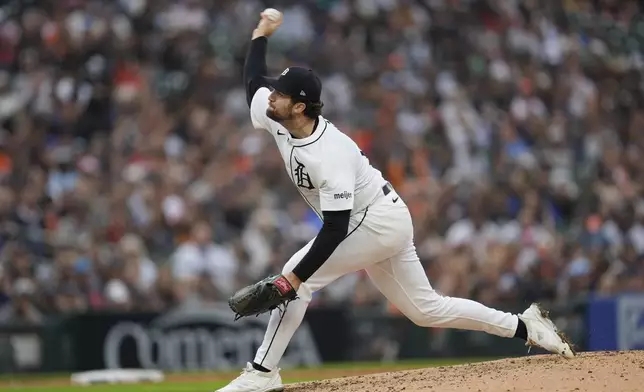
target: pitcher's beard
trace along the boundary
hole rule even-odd
[[[292,115],[287,116],[289,117],[284,117],[277,115],[274,110],[273,112],[270,108],[266,110],[266,116],[272,120],[281,124],[282,123],[292,118]]]

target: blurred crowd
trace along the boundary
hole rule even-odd
[[[276,74],[292,64],[312,66],[323,77],[324,115],[351,136],[405,199],[414,217],[417,249],[434,287],[444,294],[477,299],[488,304],[536,300],[566,301],[579,296],[644,290],[644,82],[643,78],[644,21],[640,2],[629,0],[225,0],[4,0],[0,12],[0,321],[39,322],[50,314],[102,309],[163,310],[185,301],[221,301],[237,289],[280,269],[290,256],[316,234],[321,225],[284,174],[283,164],[269,134],[252,129],[240,76],[248,42],[261,10],[269,6],[285,11],[285,23],[269,41],[269,71]],[[342,278],[315,295],[314,304],[388,305],[360,271]]]

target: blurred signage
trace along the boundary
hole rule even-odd
[[[627,350],[644,349],[644,294],[631,294],[613,297],[595,297],[589,302],[588,319],[589,349],[594,351],[607,350]]]
[[[235,322],[230,309],[217,306],[200,306],[189,308],[179,308],[166,313],[94,313],[78,315],[71,322],[68,330],[72,344],[72,354],[76,364],[73,371],[103,369],[134,368],[180,371],[209,370],[228,370],[240,368],[253,359],[257,348],[261,345],[269,318],[268,314],[258,317],[244,318]],[[350,345],[349,330],[344,312],[337,309],[309,309],[307,315],[290,342],[280,364],[282,368],[298,366],[316,366],[325,361],[339,361],[347,358],[345,353]]]

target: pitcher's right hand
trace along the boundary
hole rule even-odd
[[[253,39],[262,36],[266,37],[270,37],[279,27],[283,21],[283,14],[279,11],[279,15],[275,15],[274,11],[270,13],[265,10],[260,15],[261,18],[256,28],[253,33]]]

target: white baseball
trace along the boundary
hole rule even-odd
[[[267,16],[270,21],[274,22],[278,22],[282,17],[282,13],[279,11],[273,8],[268,8],[263,11],[263,14]]]

